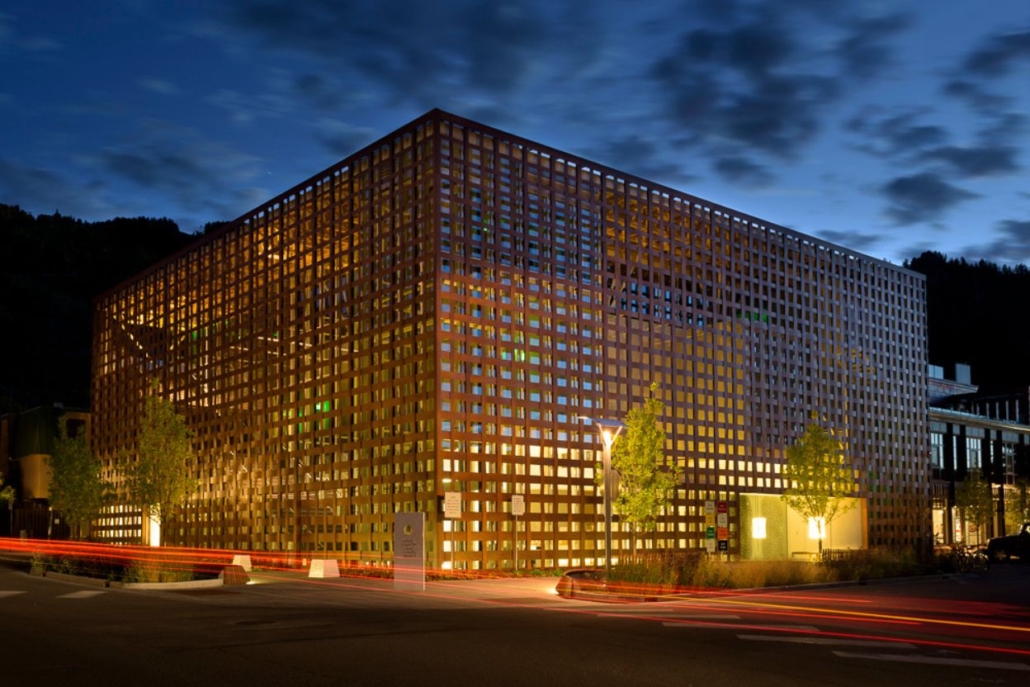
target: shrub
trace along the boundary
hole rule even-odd
[[[915,552],[911,549],[890,549],[882,547],[867,549],[845,550],[824,550],[819,563],[822,568],[832,571],[838,580],[847,581],[909,576],[926,572],[925,567],[919,564]]]
[[[610,590],[643,593],[666,593],[678,590],[705,588],[741,589],[788,586],[904,576],[925,573],[925,568],[919,564],[915,554],[911,549],[895,550],[878,548],[865,550],[826,550],[817,565],[808,562],[781,560],[773,561],[726,561],[701,551],[647,553],[622,559],[612,570],[608,586]]]
[[[32,556],[30,564],[30,572],[33,574],[40,575],[52,569],[51,566],[52,562],[49,556],[37,553]]]
[[[194,579],[193,570],[164,565],[158,560],[144,558],[131,561],[126,570],[124,578],[125,583],[159,583],[186,581]]]

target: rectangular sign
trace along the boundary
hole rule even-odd
[[[705,514],[705,525],[714,527],[716,524],[716,516],[713,512],[712,514]]]
[[[721,528],[725,528],[728,527],[728,513],[718,513],[716,517],[716,525]]]
[[[708,553],[714,553],[716,550],[717,543],[714,538],[706,539],[706,549]]]
[[[512,514],[517,517],[524,515],[525,511],[525,505],[524,496],[520,494],[516,494],[511,496],[511,506]]]
[[[425,524],[425,514],[421,512],[412,513],[396,513],[394,517],[393,535],[394,557],[394,589],[402,591],[425,591],[425,546],[424,542]]]
[[[713,526],[707,526],[706,529],[706,539],[716,539],[716,528]]]
[[[721,552],[728,552],[728,540],[718,540],[718,550]]]
[[[728,505],[727,501],[717,501],[717,513],[728,513]]]
[[[710,515],[715,513],[715,502],[711,500],[706,500],[704,507],[705,516]]]
[[[721,540],[728,540],[729,537],[728,534],[729,533],[728,528],[723,527],[719,527],[717,530],[717,538]]]
[[[459,519],[461,516],[461,492],[446,492],[444,496],[444,514],[446,519]]]

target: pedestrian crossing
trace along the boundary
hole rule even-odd
[[[822,629],[816,625],[747,623],[740,615],[714,612],[672,613],[651,611],[647,615],[669,629],[691,630],[720,628],[726,630],[739,625],[741,630],[746,628],[747,632],[740,632],[736,636],[741,642],[785,643],[828,648],[837,658],[850,660],[912,663],[933,666],[1030,672],[1030,665],[1024,662],[963,658],[951,651],[946,655],[927,655],[919,651],[924,648],[909,642],[820,635]],[[642,612],[639,608],[623,613],[629,617]]]
[[[82,590],[57,596],[54,598],[63,599],[87,599],[108,593],[106,591],[86,590]],[[28,593],[20,590],[0,590],[0,600],[19,595]]]
[[[895,662],[918,663],[917,664],[978,668],[1021,671],[1025,672],[1030,671],[1030,665],[1022,663],[941,657],[936,657],[913,654],[869,654],[841,651],[832,652],[839,657]]]
[[[817,646],[836,647],[831,653],[840,658],[874,661],[913,663],[927,665],[1004,670],[1024,672],[1030,671],[1030,666],[1025,663],[964,658],[949,656],[930,656],[918,653],[919,647],[908,642],[874,640],[852,639],[814,635],[799,636],[791,635],[737,634],[737,639],[748,642],[761,642],[786,643]],[[888,649],[890,653],[870,653],[846,649]],[[751,630],[765,629],[756,627]],[[814,627],[810,630],[818,632]]]
[[[107,593],[103,591],[83,590],[55,597],[61,599],[86,599]]]

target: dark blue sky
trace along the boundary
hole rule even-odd
[[[237,216],[436,106],[787,226],[897,262],[930,248],[955,256],[1030,263],[1030,9],[1027,0],[829,0],[561,1],[215,0],[211,2],[8,0],[0,9],[0,199],[35,213],[59,212],[92,220],[138,215],[171,217],[187,232]]]

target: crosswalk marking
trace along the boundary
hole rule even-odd
[[[84,599],[93,597],[99,595],[106,593],[102,591],[90,591],[80,591],[62,595],[56,598],[69,599]]]
[[[687,628],[710,627],[713,621],[730,620],[740,620],[739,616],[716,615],[710,616],[699,616],[666,616],[674,619],[663,621],[663,626],[671,628]],[[819,632],[819,627],[808,625],[786,624],[764,624],[762,625],[746,625],[746,628],[755,631],[788,631]]]
[[[869,654],[840,651],[835,651],[834,654],[840,657],[899,662],[916,663],[934,665],[998,669],[1005,670],[1030,671],[1030,666],[1022,663],[978,660],[972,659],[942,658],[915,655],[895,654]]]
[[[799,637],[776,635],[738,635],[738,639],[753,641],[785,642],[790,643],[817,645],[835,645],[874,648],[874,647],[885,648],[907,649],[911,650],[917,648],[913,645],[906,643],[869,640],[854,640],[815,636]]]
[[[6,591],[0,590],[0,598],[3,598],[16,595],[26,593],[23,591]]]

